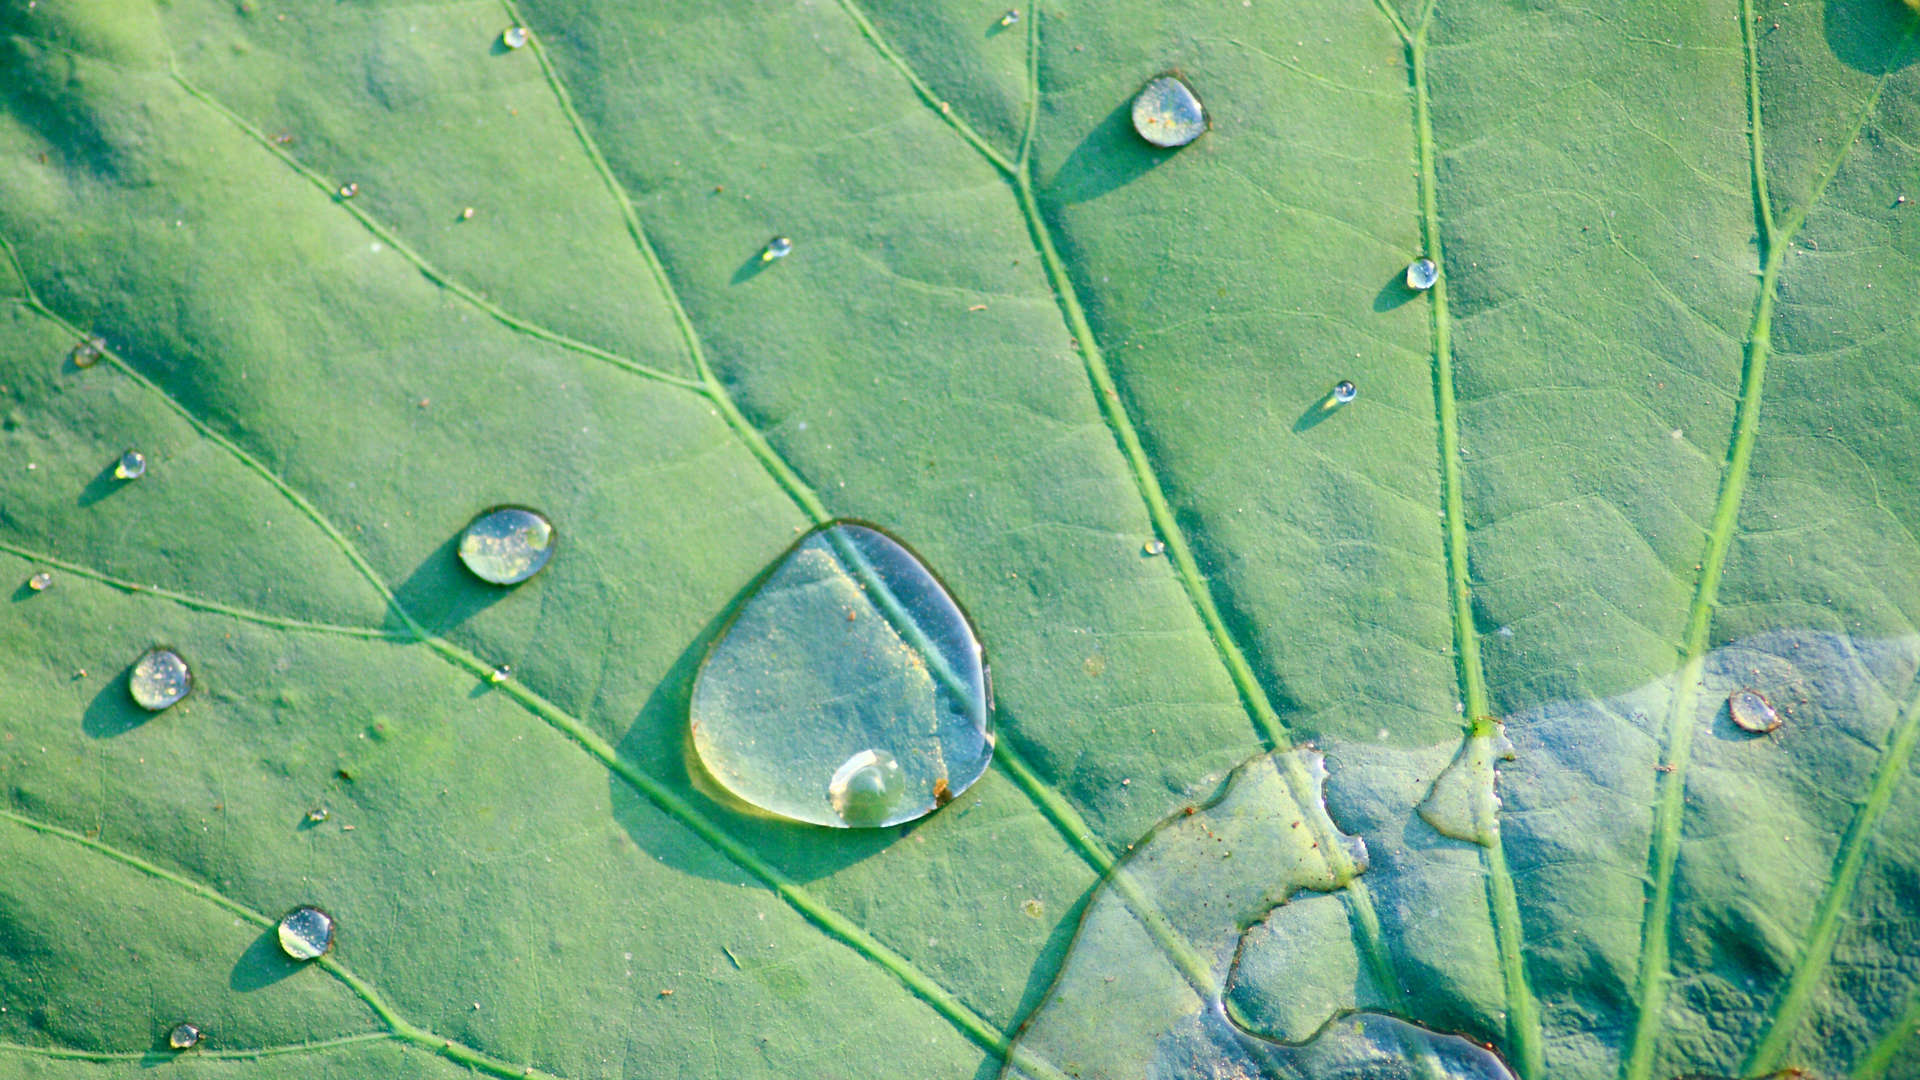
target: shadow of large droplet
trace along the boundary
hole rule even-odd
[[[1143,140],[1135,130],[1132,121],[1132,100],[1130,96],[1108,114],[1071,152],[1045,191],[1046,196],[1061,203],[1072,204],[1090,201],[1140,178],[1182,151],[1154,147]]]
[[[128,681],[134,665],[130,663],[114,675],[89,703],[83,714],[82,723],[83,733],[94,738],[110,738],[124,734],[146,723],[158,714],[139,707],[131,698],[128,687]]]
[[[277,983],[298,971],[303,965],[289,958],[280,947],[276,928],[269,927],[253,941],[237,960],[229,975],[229,985],[232,990],[244,993],[262,989]]]
[[[516,591],[538,587],[537,578],[518,585],[502,586],[481,581],[462,565],[459,555],[460,532],[456,532],[435,548],[395,590],[396,601],[430,631],[439,632],[458,626]],[[403,633],[410,631],[394,614],[389,613],[387,629]]]
[[[1871,75],[1884,75],[1911,65],[1920,57],[1920,33],[1915,32],[1914,25],[1920,15],[1900,0],[1828,0],[1825,10],[1824,29],[1826,41],[1837,57],[1848,66]]]

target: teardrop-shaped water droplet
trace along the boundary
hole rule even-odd
[[[517,25],[507,29],[502,33],[501,42],[508,49],[519,49],[525,46],[530,38],[530,33],[527,27]]]
[[[171,1030],[168,1037],[169,1046],[175,1050],[185,1050],[191,1048],[199,1043],[202,1033],[198,1027],[191,1023],[181,1023]]]
[[[525,508],[508,506],[485,511],[473,520],[462,535],[458,549],[461,560],[472,573],[483,580],[494,584],[509,585],[525,581],[545,566],[552,556],[557,537],[551,523],[539,513]]]
[[[1499,838],[1499,811],[1502,804],[1497,791],[1497,761],[1511,760],[1516,750],[1499,722],[1478,721],[1449,766],[1436,778],[1417,810],[1422,819],[1443,835],[1489,847]]]
[[[115,466],[114,473],[115,477],[121,480],[130,480],[140,478],[146,472],[147,464],[145,456],[137,450],[130,449],[125,451]]]
[[[332,945],[334,926],[332,918],[320,909],[311,906],[298,908],[284,917],[277,927],[278,942],[285,953],[295,960],[312,960],[325,954]]]
[[[767,242],[760,256],[762,262],[769,262],[785,257],[793,251],[793,243],[790,238],[783,236],[775,236]]]
[[[1438,281],[1437,265],[1433,260],[1423,257],[1410,264],[1406,272],[1406,281],[1409,288],[1417,290],[1426,290],[1432,288]]]
[[[1776,709],[1763,694],[1750,688],[1741,688],[1729,695],[1728,702],[1729,716],[1736,725],[1748,732],[1762,734],[1774,731],[1781,726],[1782,720]]]
[[[35,592],[44,591],[52,586],[54,578],[49,571],[39,571],[30,576],[26,583],[29,589]]]
[[[166,709],[184,698],[192,690],[193,680],[191,672],[185,661],[171,649],[157,647],[147,651],[136,662],[129,674],[129,692],[134,701],[143,708],[156,712]]]
[[[1197,139],[1208,128],[1205,111],[1196,95],[1186,84],[1171,76],[1161,76],[1150,81],[1137,95],[1132,106],[1132,119],[1135,129],[1143,139],[1157,146],[1170,148],[1183,146]]]
[[[836,522],[809,533],[788,553],[741,608],[702,664],[690,705],[691,741],[703,765],[724,788],[757,807],[785,817],[830,826],[882,826],[920,818],[969,787],[986,769],[993,751],[989,698],[978,639],[957,604],[921,562],[898,542],[868,526]]]

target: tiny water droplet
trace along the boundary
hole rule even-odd
[[[106,342],[100,337],[92,337],[75,345],[70,355],[70,359],[75,368],[84,369],[92,367],[101,359],[106,349]]]
[[[886,751],[869,749],[861,751],[848,758],[833,775],[828,786],[829,800],[835,812],[849,825],[870,826],[882,823],[904,794],[904,782],[898,761]]]
[[[1437,283],[1438,277],[1437,265],[1433,260],[1423,257],[1410,264],[1406,272],[1406,283],[1409,288],[1417,290],[1426,290],[1431,288]]]
[[[40,592],[50,588],[53,583],[53,578],[49,571],[41,571],[32,575],[27,581],[28,587],[35,592]]]
[[[1044,915],[1044,905],[1038,898],[1030,898],[1023,902],[1022,907],[1023,912],[1030,917],[1038,919]]]
[[[143,708],[156,712],[166,709],[184,698],[192,688],[193,680],[189,667],[177,653],[167,648],[156,647],[147,651],[136,662],[129,675],[129,692],[134,701]]]
[[[760,256],[762,262],[769,262],[785,257],[790,254],[793,248],[793,243],[790,238],[783,236],[775,236],[767,242]]]
[[[168,1038],[169,1046],[175,1050],[185,1050],[197,1045],[201,1038],[201,1030],[195,1025],[191,1023],[181,1023],[170,1031]]]
[[[990,696],[979,641],[958,606],[926,566],[901,544],[872,527],[834,522],[806,534],[769,573],[706,656],[696,680],[689,711],[692,745],[710,777],[733,795],[781,817],[833,827],[879,827],[919,819],[962,793],[984,773],[993,751]]]
[[[130,480],[140,478],[146,472],[147,464],[145,456],[137,450],[130,449],[125,451],[114,467],[114,476],[121,480]]]
[[[1020,18],[1020,13],[1014,9],[1009,9],[999,20],[999,25],[1006,27],[1012,26],[1018,22]]]
[[[1750,688],[1741,688],[1729,695],[1728,702],[1729,715],[1733,722],[1745,731],[1757,734],[1772,732],[1781,726],[1782,720],[1775,708],[1764,695]]]
[[[1335,403],[1344,404],[1354,401],[1357,397],[1357,387],[1352,381],[1341,381],[1332,389],[1331,398]]]
[[[506,506],[485,511],[473,520],[462,535],[458,549],[461,560],[474,575],[492,584],[511,585],[525,581],[545,566],[552,556],[557,537],[551,524],[541,513],[521,507]]]
[[[341,186],[338,190],[339,196],[343,199],[349,199],[357,195],[359,191],[359,185],[355,182],[349,182]]]
[[[507,49],[518,49],[524,47],[530,39],[530,33],[527,27],[516,25],[505,30],[501,36],[501,42]]]
[[[284,917],[277,927],[278,941],[283,951],[294,960],[312,960],[324,955],[332,945],[334,926],[332,918],[320,909],[311,906],[298,908]]]
[[[1143,553],[1147,556],[1156,556],[1164,554],[1166,550],[1166,546],[1164,542],[1158,539],[1152,539],[1143,544]]]
[[[1148,82],[1135,98],[1132,107],[1132,122],[1138,134],[1149,143],[1168,148],[1184,146],[1198,138],[1207,128],[1206,114],[1198,98],[1186,84],[1171,76],[1160,76]]]
[[[325,805],[312,807],[305,815],[307,822],[315,824],[323,823],[330,819],[330,811]]]
[[[511,677],[512,670],[511,665],[503,664],[489,672],[488,681],[496,685],[504,682]]]
[[[474,207],[470,206],[463,208],[460,216],[462,220],[471,220],[475,215],[476,211]]]

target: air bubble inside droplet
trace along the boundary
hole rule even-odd
[[[1161,147],[1171,148],[1183,146],[1196,140],[1207,128],[1206,114],[1198,98],[1186,84],[1171,76],[1161,76],[1150,81],[1137,95],[1132,106],[1132,120],[1137,133],[1148,142]]]
[[[332,945],[334,926],[332,917],[315,907],[302,907],[286,915],[277,926],[277,940],[285,954],[296,960],[312,960],[324,955]]]
[[[834,827],[892,825],[922,817],[964,791],[985,771],[994,749],[981,645],[957,604],[921,562],[901,544],[863,524],[837,523],[808,533],[768,574],[709,653],[697,678],[690,707],[691,741],[700,761],[718,784],[748,803],[786,818]]]
[[[1409,288],[1417,290],[1426,290],[1431,288],[1437,283],[1438,277],[1437,264],[1429,258],[1421,258],[1410,264],[1406,272],[1406,283]]]
[[[129,692],[135,703],[150,711],[161,711],[180,701],[190,692],[193,682],[191,671],[185,661],[176,652],[166,648],[153,648],[144,653],[136,662],[129,674]]]
[[[509,585],[525,581],[545,566],[553,554],[556,538],[552,524],[539,513],[522,507],[501,507],[483,513],[471,522],[461,537],[458,549],[461,560],[474,575],[492,584]]]
[[[139,450],[126,450],[114,467],[114,476],[121,480],[130,480],[142,477],[146,473],[147,463],[145,456]]]
[[[181,1023],[171,1030],[168,1037],[168,1045],[175,1050],[185,1050],[197,1045],[201,1038],[201,1030],[195,1025],[191,1023]]]
[[[1729,695],[1728,702],[1729,716],[1736,725],[1746,731],[1757,734],[1772,732],[1781,726],[1782,720],[1775,708],[1764,695],[1750,688],[1741,688]]]
[[[870,826],[882,823],[899,802],[904,792],[904,783],[898,761],[888,752],[868,749],[853,755],[835,772],[828,785],[829,800],[835,812],[850,826]]]
[[[516,25],[505,30],[501,36],[501,42],[507,49],[518,49],[524,47],[530,39],[530,33],[527,27]]]
[[[776,236],[768,241],[762,250],[760,258],[764,262],[769,262],[785,257],[793,251],[793,243],[790,238],[783,236]]]

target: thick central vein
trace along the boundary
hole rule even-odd
[[[1760,202],[1762,273],[1747,340],[1745,362],[1730,444],[1682,641],[1681,662],[1667,720],[1667,738],[1648,861],[1650,883],[1643,920],[1636,986],[1633,1035],[1619,1072],[1623,1080],[1650,1080],[1671,980],[1669,951],[1675,875],[1685,800],[1685,784],[1695,723],[1695,703],[1711,632],[1718,587],[1737,528],[1738,515],[1757,434],[1767,363],[1771,353],[1771,329],[1781,270],[1795,236],[1833,178],[1874,111],[1888,78],[1881,76],[1831,159],[1826,163],[1804,203],[1776,221],[1766,193],[1758,98],[1750,105],[1750,140],[1755,196]],[[1756,68],[1752,33],[1745,34],[1750,73]],[[1758,75],[1749,74],[1748,93],[1758,95]]]

